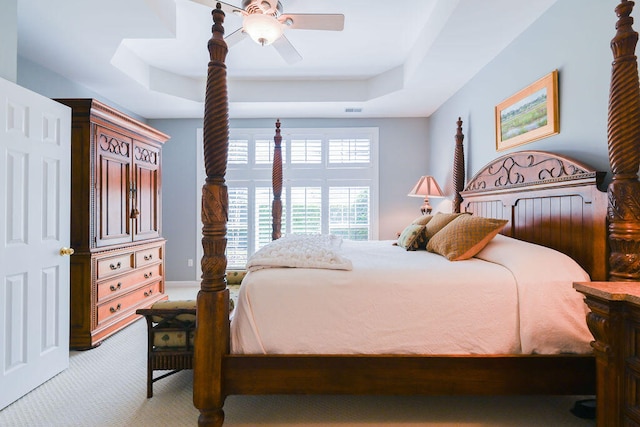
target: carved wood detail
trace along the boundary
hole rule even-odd
[[[134,147],[135,156],[135,160],[142,163],[147,163],[153,165],[158,165],[158,153],[150,149],[138,146]]]
[[[628,402],[634,401],[636,387],[632,385],[635,375],[631,366],[638,357],[638,347],[634,342],[636,333],[633,326],[640,319],[640,315],[635,302],[639,295],[635,293],[630,301],[628,293],[634,289],[624,282],[581,282],[573,284],[577,291],[585,294],[585,301],[590,310],[587,316],[587,324],[595,340],[591,343],[597,363],[597,404],[596,413],[598,426],[638,425],[636,421],[628,422],[629,411]]]
[[[463,191],[465,182],[465,167],[463,143],[464,135],[462,132],[462,121],[459,116],[457,123],[457,131],[455,137],[455,145],[453,171],[453,182],[455,194],[453,201],[453,212],[457,213],[460,212],[460,206],[463,200],[463,199],[460,193]]]
[[[212,37],[208,43],[210,58],[208,68],[203,131],[204,159],[207,178],[203,190],[202,204],[203,242],[204,247],[202,289],[211,291],[224,289],[226,285],[224,279],[226,264],[224,257],[224,252],[226,248],[226,224],[228,216],[228,198],[225,177],[227,165],[229,128],[228,123],[228,98],[226,82],[226,67],[224,63],[228,49],[223,37],[224,31],[222,24],[225,16],[221,9],[214,9],[212,13],[214,24],[212,28]],[[208,117],[215,117],[215,120],[207,120]]]
[[[101,150],[106,152],[127,158],[129,157],[129,142],[122,141],[110,135],[100,134],[99,139],[99,146]]]
[[[281,228],[282,206],[281,196],[283,183],[282,158],[281,143],[282,139],[280,127],[281,125],[279,118],[276,122],[276,127],[274,139],[274,153],[272,171],[273,203],[272,201],[272,240],[278,240],[281,236]]]
[[[611,354],[611,348],[609,344],[612,338],[609,333],[610,324],[609,317],[609,311],[607,305],[589,298],[586,302],[591,310],[586,317],[587,325],[595,340],[591,342],[591,345],[598,357],[609,357]]]
[[[632,29],[633,19],[630,15],[635,3],[623,0],[616,8],[616,13],[619,19],[616,24],[617,32],[611,43],[613,54],[612,72],[609,103],[608,132],[609,159],[613,175],[613,179],[608,188],[609,199],[608,218],[609,222],[610,268],[609,278],[613,281],[640,281],[640,183],[637,178],[640,164],[640,87],[638,79],[637,59],[635,50],[639,34]]]
[[[205,101],[203,135],[205,169],[207,177],[202,192],[203,251],[201,288],[197,298],[197,307],[194,356],[194,405],[201,411],[198,422],[200,426],[222,425],[224,418],[223,406],[225,398],[223,391],[222,366],[222,357],[229,352],[229,293],[226,287],[225,271],[227,263],[225,253],[227,241],[226,237],[228,213],[228,195],[225,178],[227,164],[229,127],[228,110],[227,75],[225,61],[228,50],[224,37],[224,14],[218,2],[212,13],[213,22],[212,36],[208,43],[210,59],[208,66]]]
[[[465,192],[501,190],[526,186],[532,186],[539,183],[547,184],[556,182],[561,183],[568,180],[591,179],[601,182],[603,175],[583,164],[569,158],[540,151],[522,151],[505,155],[497,159],[476,174],[467,185]]]

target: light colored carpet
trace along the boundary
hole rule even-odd
[[[196,426],[198,414],[192,403],[192,371],[184,371],[154,384],[154,397],[146,400],[146,324],[141,320],[103,342],[101,346],[89,351],[70,353],[70,368],[0,412],[0,426],[9,427],[46,427]],[[595,426],[595,421],[579,419],[568,412],[575,401],[585,397],[577,396],[492,397],[302,396],[231,396],[225,401],[226,427],[268,426],[307,427],[312,426],[335,427],[448,426],[532,426]]]

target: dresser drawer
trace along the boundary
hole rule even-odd
[[[97,311],[98,325],[127,313],[129,309],[136,307],[138,305],[143,304],[144,300],[159,295],[161,282],[158,281],[141,287],[131,292],[124,294],[120,297],[99,305]]]
[[[138,283],[155,280],[159,280],[162,276],[163,272],[162,271],[162,264],[156,264],[152,265],[146,266],[136,269],[136,273]]]
[[[144,250],[136,251],[135,256],[135,263],[136,267],[139,267],[161,261],[162,257],[161,247],[159,246],[157,247],[149,248]]]
[[[124,292],[145,282],[159,280],[162,275],[161,264],[156,264],[134,270],[129,273],[122,276],[102,282],[98,283],[98,302]]]
[[[133,269],[133,252],[125,254],[97,260],[97,278],[99,279],[109,277],[126,272]]]
[[[138,279],[139,275],[134,272],[116,278],[102,282],[97,285],[98,287],[97,297],[99,302],[103,300],[114,296],[134,287],[139,286],[140,280]]]

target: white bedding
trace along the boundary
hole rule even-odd
[[[342,256],[340,248],[343,239],[335,235],[298,235],[294,234],[285,236],[263,247],[251,256],[246,266],[247,271],[253,271],[265,268],[283,267],[314,268],[348,270],[353,268],[350,260]]]
[[[407,251],[392,245],[392,241],[343,241],[340,255],[352,262],[352,270],[327,270],[315,268],[267,268],[249,272],[243,280],[237,305],[231,325],[231,352],[237,354],[489,354],[589,352],[592,338],[585,323],[586,307],[579,293],[572,289],[572,282],[589,280],[588,276],[573,260],[555,251],[499,235],[473,259],[451,262],[442,256],[423,251]]]

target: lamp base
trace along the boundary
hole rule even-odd
[[[432,207],[429,203],[428,197],[427,199],[426,197],[423,204],[421,207],[421,211],[423,215],[425,214],[429,215],[432,211]]]

